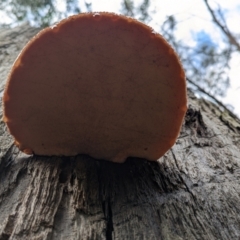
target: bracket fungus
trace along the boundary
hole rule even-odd
[[[151,28],[140,22],[131,18],[111,13],[86,13],[73,16],[63,20],[53,27],[49,27],[41,31],[26,45],[16,60],[12,68],[7,81],[3,97],[4,111],[4,120],[19,149],[28,154],[44,155],[73,156],[79,154],[87,154],[98,159],[104,159],[116,162],[124,162],[127,157],[138,157],[156,161],[176,142],[187,107],[186,92],[186,84],[184,72],[176,53],[161,35],[155,33]]]

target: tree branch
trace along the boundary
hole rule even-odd
[[[208,2],[208,0],[204,0],[205,3],[207,8],[209,11],[213,19],[213,20],[215,23],[227,37],[229,40],[229,42],[235,46],[240,53],[240,45],[234,36],[232,35],[227,26],[225,22],[224,25],[218,20],[214,12],[210,6]]]
[[[220,101],[217,99],[212,95],[206,91],[198,85],[188,78],[187,77],[187,81],[196,87],[199,91],[203,93],[212,99],[220,106],[226,111],[228,112],[228,114],[236,119],[238,119],[240,118],[236,115],[230,110]]]

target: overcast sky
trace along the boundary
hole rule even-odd
[[[174,15],[179,22],[177,35],[180,40],[187,42],[189,45],[197,43],[193,39],[193,33],[205,32],[211,37],[212,41],[218,43],[221,38],[221,31],[212,23],[210,14],[207,10],[203,0],[183,0],[179,1],[175,0],[170,0],[166,1],[160,0],[151,0],[152,6],[150,10],[155,12],[152,20],[149,24],[157,31],[159,30],[162,23],[166,20],[166,16]],[[233,55],[230,63],[231,69],[229,73],[229,76],[231,80],[230,87],[227,92],[226,97],[220,100],[227,104],[234,106],[234,111],[240,118],[240,52]],[[233,33],[240,34],[240,0],[220,0],[212,1],[208,1],[214,9],[219,4],[224,11],[228,26]],[[92,11],[107,11],[119,13],[122,0],[90,0],[86,2],[92,2]],[[84,2],[80,0],[81,7],[84,11]]]

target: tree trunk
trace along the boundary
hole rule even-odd
[[[7,239],[70,239],[120,239],[144,239],[148,240],[171,239],[200,239],[240,239],[240,121],[227,113],[222,111],[215,105],[202,99],[198,99],[189,91],[188,110],[180,135],[175,145],[157,162],[150,162],[142,159],[130,158],[123,164],[119,164],[93,159],[85,155],[80,155],[76,157],[53,157],[29,156],[22,153],[13,145],[13,141],[1,120],[0,125],[0,240]],[[6,80],[7,74],[17,55],[29,39],[40,30],[24,25],[13,29],[1,29],[0,34],[0,87],[1,95]],[[1,106],[0,115],[3,115]]]

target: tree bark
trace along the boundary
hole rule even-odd
[[[185,239],[240,239],[240,121],[217,107],[212,103],[202,99],[198,99],[189,90],[188,109],[179,138],[174,146],[157,162],[150,162],[143,159],[130,158],[123,164],[119,164],[93,159],[85,155],[81,155],[74,157],[53,157],[29,156],[22,153],[15,147],[3,121],[0,122],[0,240],[7,239],[68,239],[72,240],[79,239],[147,239],[172,239],[176,240]],[[40,30],[23,25],[12,29],[2,29],[0,35],[0,90],[2,94],[8,71],[22,48],[31,37]],[[0,113],[2,119],[2,105]]]

